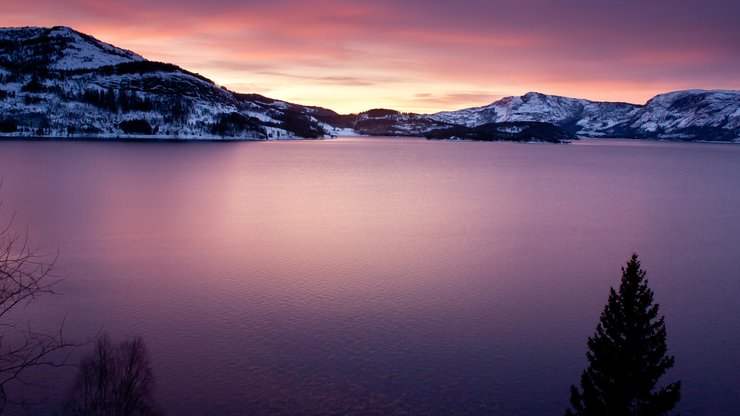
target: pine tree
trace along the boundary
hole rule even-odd
[[[594,335],[588,339],[588,367],[581,375],[581,391],[571,385],[571,409],[566,411],[566,415],[596,416],[651,415],[665,415],[674,408],[680,397],[681,381],[676,381],[656,390],[656,382],[674,363],[674,356],[666,356],[667,349],[664,317],[658,315],[659,304],[653,304],[653,292],[648,287],[646,272],[642,269],[637,255],[633,254],[626,267],[622,267],[622,276],[618,293],[612,288]]]

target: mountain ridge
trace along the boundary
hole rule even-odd
[[[691,130],[702,130],[710,137],[728,141],[740,139],[740,91],[726,90],[684,90],[660,94],[647,101],[644,105],[616,102],[594,101],[534,93],[528,93],[520,97],[505,97],[488,105],[455,111],[431,114],[434,120],[470,126],[493,122],[530,121],[548,122],[559,126],[581,137],[617,137],[689,140],[701,139],[700,134],[693,134]]]
[[[239,94],[219,86],[204,76],[183,69],[173,64],[150,61],[133,52],[121,49],[69,28],[59,26],[50,28],[0,28],[0,134],[13,136],[121,138],[222,139],[247,140],[326,137],[342,132],[313,118],[312,113],[322,114],[330,110],[301,106],[252,94]]]
[[[238,93],[219,86],[209,79],[173,64],[150,61],[132,51],[125,50],[64,26],[51,27],[0,28],[0,134],[17,136],[125,138],[132,137],[194,139],[255,139],[320,138],[346,134],[439,137],[440,131],[468,132],[476,137],[486,132],[493,134],[489,139],[496,139],[496,128],[510,129],[512,125],[499,123],[526,123],[539,132],[549,132],[558,137],[615,137],[674,140],[740,141],[740,90],[686,90],[659,94],[642,104],[595,101],[532,92],[519,96],[505,97],[483,106],[426,114],[407,113],[386,109],[375,109],[355,114],[342,115],[325,108],[295,104],[255,94]],[[535,123],[545,123],[557,128],[548,128]]]

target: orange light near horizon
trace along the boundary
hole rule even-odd
[[[382,0],[370,3],[329,0],[308,4],[293,1],[220,3],[216,0],[206,8],[188,1],[171,8],[166,3],[132,5],[84,0],[75,2],[74,15],[64,0],[22,3],[9,0],[0,4],[0,25],[68,25],[101,40],[135,52],[148,59],[172,63],[205,76],[237,92],[257,93],[281,100],[330,108],[343,114],[381,107],[425,113],[486,105],[503,96],[520,95],[530,91],[601,101],[620,101],[642,104],[655,94],[687,88],[740,88],[737,54],[727,53],[728,46],[716,41],[710,45],[698,41],[695,34],[683,43],[677,37],[691,35],[681,31],[666,35],[649,25],[640,31],[621,31],[619,42],[611,40],[607,28],[595,27],[587,21],[578,26],[550,19],[522,26],[522,6],[498,6],[494,15],[483,3],[473,2],[469,10],[433,0],[423,8]],[[568,7],[543,2],[542,6],[556,15]]]

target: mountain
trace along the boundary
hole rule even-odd
[[[121,138],[238,139],[320,138],[343,134],[444,137],[486,140],[529,140],[560,141],[583,137],[614,137],[678,140],[740,141],[740,91],[681,91],[658,95],[643,105],[592,101],[531,92],[520,97],[507,97],[485,106],[425,115],[385,109],[375,109],[357,114],[342,115],[324,108],[298,105],[254,94],[240,94],[221,87],[204,77],[171,64],[151,61],[133,52],[118,48],[67,27],[25,28],[0,28],[0,135],[22,136]]]
[[[442,112],[431,115],[433,119],[450,123],[466,125],[470,127],[493,122],[535,121],[555,124],[575,134],[590,136],[605,128],[609,128],[634,115],[641,108],[636,105],[624,103],[592,102],[587,100],[548,95],[534,92],[530,92],[520,97],[506,97],[487,106],[450,112]]]
[[[13,72],[29,72],[38,71],[44,68],[51,70],[70,70],[95,68],[129,62],[137,62],[144,61],[143,57],[133,52],[121,49],[99,41],[92,37],[65,27],[58,27],[50,29],[29,27],[31,28],[16,28],[0,29],[0,47],[2,51],[2,59],[5,67]]]
[[[25,27],[0,29],[0,133],[25,136],[73,137],[129,137],[203,139],[235,138],[240,139],[305,138],[325,137],[343,132],[318,120],[315,116],[333,117],[338,115],[330,110],[293,104],[253,94],[239,94],[218,86],[207,78],[170,64],[150,61],[133,52],[118,48],[66,27],[41,28]]]
[[[687,90],[658,95],[653,98],[632,118],[622,125],[614,127],[618,130],[622,129],[633,137],[640,138],[652,138],[682,140],[730,140],[740,141],[740,91],[717,90],[713,91],[697,90]]]
[[[615,137],[655,139],[725,141],[740,140],[740,91],[722,91],[688,90],[657,95],[644,105],[593,101],[548,95],[532,92],[519,97],[506,97],[487,106],[433,114],[430,118],[437,121],[473,127],[489,123],[532,121],[551,123],[581,137]]]
[[[514,138],[500,133],[509,128],[525,128],[505,123],[546,123],[559,129],[543,128],[543,124],[530,131],[539,133],[533,136],[545,141],[566,141],[584,137],[604,137],[690,141],[740,141],[740,91],[722,91],[689,90],[666,93],[656,96],[643,105],[614,102],[597,102],[531,92],[519,97],[506,97],[486,106],[428,114],[402,113],[394,110],[378,109],[351,115],[338,115],[331,119],[316,117],[331,125],[351,129],[359,134],[390,136],[422,136],[440,138],[449,133],[450,137],[485,140],[529,140],[525,138]],[[542,136],[542,132],[549,132],[553,136]]]

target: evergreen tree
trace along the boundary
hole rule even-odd
[[[581,375],[581,391],[571,385],[571,409],[566,411],[566,415],[596,416],[665,415],[674,408],[680,397],[680,380],[656,390],[656,382],[674,363],[674,356],[666,356],[667,349],[664,317],[658,315],[659,304],[653,304],[653,291],[649,289],[645,271],[641,269],[637,255],[633,254],[626,267],[622,267],[622,276],[618,293],[612,288],[594,335],[588,339],[588,367]]]

